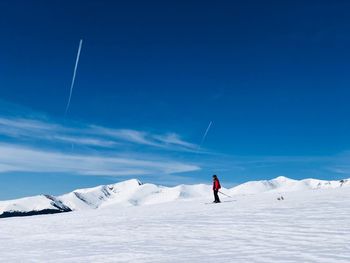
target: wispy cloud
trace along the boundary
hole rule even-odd
[[[0,173],[13,172],[52,172],[88,175],[119,176],[172,174],[199,170],[200,166],[177,160],[171,153],[175,151],[190,151],[197,148],[195,144],[182,140],[180,136],[174,133],[166,134],[156,134],[148,132],[129,129],[118,129],[81,123],[64,124],[46,119],[0,117],[0,137],[3,142],[0,146]],[[80,146],[78,150],[71,149],[71,145]]]
[[[129,129],[116,129],[94,125],[86,124],[70,125],[64,125],[56,122],[49,122],[48,120],[17,118],[6,118],[2,117],[0,120],[0,135],[18,139],[49,141],[52,143],[67,143],[95,147],[104,147],[108,148],[126,144],[135,144],[157,148],[165,150],[180,151],[194,151],[197,146],[189,142],[185,141],[178,135],[174,133],[164,134],[156,134],[148,132]]]
[[[345,152],[331,156],[290,156],[286,155],[276,156],[235,156],[216,153],[197,155],[198,145],[185,140],[179,135],[175,133],[158,133],[129,129],[119,129],[91,124],[75,122],[62,123],[43,116],[39,117],[21,118],[2,116],[0,120],[0,162],[0,173],[13,172],[51,172],[87,175],[120,176],[135,176],[146,175],[150,177],[196,171],[214,172],[231,177],[239,176],[248,179],[253,175],[265,176],[274,175],[293,175],[302,177],[333,176],[344,176],[350,174],[350,152]]]
[[[109,148],[118,145],[118,143],[114,141],[101,139],[97,138],[81,137],[77,137],[60,135],[59,135],[52,136],[53,139],[64,142],[75,144],[86,145],[91,146],[104,147]]]
[[[183,151],[194,151],[198,146],[189,142],[187,142],[181,139],[180,136],[174,133],[164,134],[163,135],[148,133],[148,132],[126,129],[113,129],[97,126],[92,125],[88,131],[92,134],[112,138],[118,141],[123,141],[125,142],[139,144],[163,149]]]
[[[67,173],[84,175],[107,176],[145,175],[155,174],[153,175],[179,173],[199,170],[200,169],[197,165],[186,164],[169,159],[159,157],[156,159],[142,159],[126,155],[115,155],[103,156],[88,154],[70,154],[53,151],[47,151],[33,148],[18,146],[11,144],[0,144],[0,173],[9,172],[48,172]]]
[[[329,172],[337,174],[341,176],[350,176],[350,151],[345,151],[340,154],[338,154],[336,159],[327,166],[327,169]]]
[[[59,131],[63,129],[60,125],[44,122],[39,120],[19,118],[0,118],[0,134],[9,136],[14,137],[21,137],[25,136],[27,137],[36,136],[39,134],[46,133],[49,131]]]

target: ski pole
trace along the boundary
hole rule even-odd
[[[226,194],[220,191],[217,192],[222,193],[220,194],[224,195],[230,198],[234,198],[233,197]]]

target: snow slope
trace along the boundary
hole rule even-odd
[[[195,263],[199,262],[272,263],[350,263],[350,225],[349,221],[350,207],[350,187],[344,187],[325,189],[284,192],[285,201],[277,201],[275,192],[269,191],[252,195],[236,195],[233,202],[205,205],[213,197],[182,199],[171,202],[137,206],[126,206],[122,203],[115,203],[95,209],[87,209],[69,213],[19,218],[5,218],[0,220],[0,262],[106,262],[166,262]],[[146,186],[147,190],[153,193],[152,186]],[[139,197],[137,191],[130,196]],[[233,200],[223,198],[223,201]],[[141,200],[147,200],[140,196]]]
[[[196,185],[181,185],[174,187],[169,187],[159,186],[152,184],[141,184],[136,178],[119,183],[84,189],[79,189],[67,194],[61,196],[55,197],[48,195],[43,195],[7,201],[0,201],[0,217],[17,216],[65,212],[77,210],[95,209],[117,204],[124,206],[138,206],[155,204],[169,202],[177,200],[200,198],[205,198],[211,195],[211,186],[202,184]],[[285,192],[318,189],[338,188],[350,186],[350,180],[336,181],[326,181],[311,179],[307,179],[299,181],[290,179],[285,177],[278,177],[272,180],[248,182],[230,189],[222,189],[223,192],[232,195],[239,195],[256,194],[266,192],[284,193]]]

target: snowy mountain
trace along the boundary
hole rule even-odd
[[[25,216],[30,215],[47,214],[67,212],[78,210],[97,209],[113,205],[126,206],[138,206],[163,203],[172,201],[199,198],[206,198],[211,197],[211,186],[202,184],[194,185],[181,185],[174,187],[159,186],[152,184],[141,184],[137,179],[134,179],[114,184],[94,187],[94,188],[81,189],[56,197],[49,195],[42,195],[6,201],[0,201],[0,217]],[[313,179],[295,180],[284,177],[278,177],[272,180],[254,181],[245,183],[230,189],[222,189],[222,191],[230,195],[242,195],[264,193],[278,193],[318,189],[340,188],[341,187],[350,186],[350,180],[332,181],[326,181]]]
[[[276,192],[276,193],[300,191],[306,190],[325,189],[337,188],[345,186],[350,186],[350,179],[346,179],[337,181],[329,181],[313,179],[294,180],[286,177],[281,176],[271,180],[252,181],[239,185],[229,190],[232,195],[237,194],[256,194],[266,192]]]
[[[65,205],[62,201],[57,198],[53,196],[47,195],[40,195],[36,196],[7,201],[0,201],[0,218],[18,216],[24,216],[44,214],[51,214],[55,213],[68,212],[73,211],[69,207]]]

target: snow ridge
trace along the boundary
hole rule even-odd
[[[235,187],[229,190],[231,194],[255,194],[267,192],[289,192],[310,190],[323,189],[332,189],[342,187],[350,186],[350,179],[345,179],[337,181],[329,181],[313,179],[294,180],[283,176],[280,176],[271,180],[253,181],[242,184]]]
[[[91,188],[81,189],[56,197],[51,195],[42,195],[6,201],[0,201],[0,217],[20,216],[44,214],[68,212],[76,210],[97,209],[113,205],[120,206],[138,206],[162,203],[180,200],[199,198],[208,198],[211,194],[211,186],[203,184],[193,185],[181,185],[173,187],[158,186],[153,184],[141,184],[136,178],[118,183],[109,185],[104,185]],[[229,195],[241,195],[267,193],[269,192],[274,193],[323,189],[330,189],[350,186],[350,179],[346,179],[338,181],[328,181],[312,179],[296,180],[281,176],[271,180],[253,181],[244,183],[230,189],[221,189]]]

